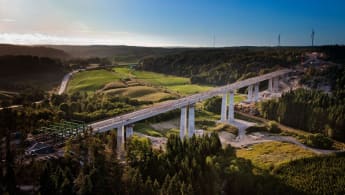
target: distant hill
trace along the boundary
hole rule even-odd
[[[65,52],[61,50],[53,48],[51,48],[43,46],[30,46],[14,45],[4,44],[0,44],[0,56],[13,55],[17,56],[18,55],[25,55],[43,57],[56,58],[63,59],[71,57]]]
[[[155,56],[169,54],[179,51],[183,51],[187,48],[170,48],[148,47],[124,46],[104,46],[100,45],[88,46],[79,46],[57,45],[47,45],[47,47],[56,48],[54,49],[62,50],[67,53],[71,56],[75,58],[82,58],[101,57],[101,58],[105,57],[109,57],[114,58],[118,61],[137,61],[142,58],[148,56]]]
[[[300,56],[304,51],[308,51],[308,48],[299,48],[289,47],[285,48],[263,47],[232,47],[228,48],[209,48],[195,49],[157,57],[148,57],[141,60],[139,68],[145,70],[180,76],[189,77],[191,78],[192,83],[202,84],[221,85],[234,82],[234,81],[255,76],[259,74],[271,71],[280,67],[289,67],[300,62]]]

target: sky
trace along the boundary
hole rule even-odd
[[[109,45],[124,45],[177,47],[202,47],[247,46],[274,46],[278,44],[278,35],[281,35],[281,45],[311,45],[311,30],[315,30],[315,45],[336,44],[345,44],[345,0],[0,0],[0,43],[21,44],[59,44],[92,45],[98,44]]]

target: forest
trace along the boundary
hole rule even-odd
[[[125,158],[120,159],[116,158],[116,131],[105,134],[100,134],[96,136],[90,136],[80,137],[75,140],[69,140],[65,146],[65,153],[63,158],[46,161],[36,161],[32,160],[28,163],[14,164],[15,153],[8,150],[5,163],[0,163],[1,167],[6,171],[1,173],[1,193],[18,194],[18,184],[35,185],[39,194],[153,194],[166,195],[191,194],[315,194],[331,192],[337,194],[345,193],[344,185],[345,179],[343,173],[345,169],[345,157],[335,157],[305,159],[290,162],[274,169],[272,173],[260,169],[252,165],[251,161],[236,157],[234,148],[230,146],[222,147],[218,135],[214,133],[208,136],[198,137],[182,140],[177,136],[171,135],[168,140],[166,149],[152,149],[150,141],[146,138],[132,137],[125,146]],[[305,170],[305,163],[312,164]],[[332,175],[331,181],[327,175]],[[320,172],[320,165],[324,171]],[[325,166],[331,163],[331,167]]]

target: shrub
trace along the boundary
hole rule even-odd
[[[319,134],[315,134],[307,136],[306,143],[306,145],[317,148],[324,149],[331,149],[333,144],[333,141],[329,138],[323,135],[318,133]]]
[[[268,124],[267,128],[268,132],[273,133],[280,133],[281,131],[281,130],[276,122],[272,121],[271,120]]]
[[[217,125],[216,127],[211,130],[218,132],[221,131],[226,131],[233,134],[237,136],[238,134],[238,128],[234,126],[227,124],[222,123],[222,124]]]
[[[249,134],[254,132],[267,131],[267,127],[266,126],[262,126],[256,125],[255,126],[251,126],[246,129],[246,134]]]

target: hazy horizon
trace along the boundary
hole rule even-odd
[[[159,47],[214,47],[259,46],[276,46],[278,42],[278,34],[281,34],[281,46],[311,46],[311,30],[315,29],[315,45],[345,45],[345,14],[343,10],[345,6],[345,2],[338,0],[316,0],[311,2],[306,0],[279,1],[267,0],[257,2],[232,0],[228,1],[220,0],[216,2],[204,0],[198,1],[194,0],[186,2],[181,0],[169,1],[149,0],[145,1],[123,0],[112,1],[106,0],[96,1],[88,0],[62,1],[44,0],[0,0],[0,43],[27,45],[117,45]]]

